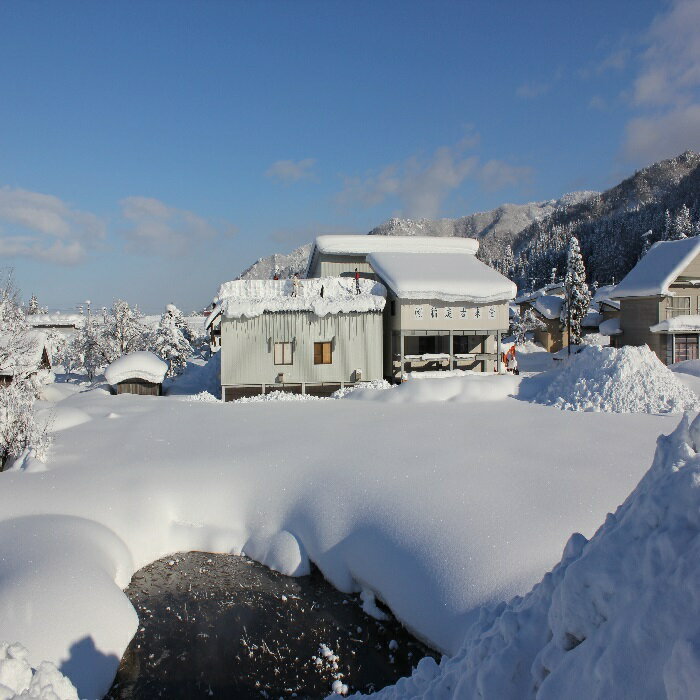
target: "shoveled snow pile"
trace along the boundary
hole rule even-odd
[[[153,353],[148,351],[138,351],[124,355],[113,362],[108,366],[104,373],[106,381],[113,386],[124,381],[135,378],[154,383],[162,383],[168,368],[167,364]]]
[[[630,496],[604,523],[589,542],[582,534],[573,534],[565,548],[561,562],[526,595],[491,608],[483,608],[479,619],[468,631],[460,651],[452,658],[444,657],[439,666],[430,657],[422,660],[412,675],[373,696],[380,700],[416,698],[513,700],[579,698],[606,700],[613,698],[664,698],[671,700],[698,698],[700,691],[700,459],[700,416],[690,425],[686,415],[672,435],[659,437],[653,465]]]
[[[266,312],[295,311],[309,311],[321,317],[331,314],[358,312],[382,311],[385,305],[386,289],[383,285],[372,280],[358,279],[359,293],[353,278],[325,277],[319,278],[298,280],[295,291],[294,280],[236,280],[224,283],[220,288],[216,301],[221,304],[223,315],[228,318],[254,318]]]
[[[288,401],[315,401],[324,399],[327,397],[319,397],[314,395],[288,392],[286,391],[276,390],[265,394],[261,394],[248,397],[243,397],[230,403],[251,403]]]
[[[520,379],[512,375],[501,375],[473,372],[464,376],[453,376],[437,379],[422,379],[418,381],[411,379],[399,385],[392,391],[377,391],[359,388],[348,396],[348,400],[368,400],[389,403],[456,402],[470,403],[475,402],[503,400],[517,393]]]
[[[70,680],[60,673],[54,665],[48,662],[43,662],[34,670],[28,660],[28,652],[20,643],[10,644],[0,641],[0,700],[30,700],[35,698],[41,700],[78,700],[78,694]]]
[[[700,408],[698,397],[687,387],[665,366],[647,346],[638,347],[626,346],[618,349],[602,346],[587,346],[567,360],[562,368],[545,375],[538,381],[544,384],[533,398],[537,402],[572,411],[595,411],[621,413],[676,413]]]

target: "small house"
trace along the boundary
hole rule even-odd
[[[105,378],[114,394],[128,394],[162,396],[162,384],[168,369],[168,364],[153,353],[146,351],[137,351],[122,356],[110,364],[105,371]]]
[[[606,321],[600,331],[611,335],[611,344],[617,347],[624,345],[648,345],[664,363],[669,364],[685,360],[698,359],[700,331],[700,236],[673,241],[656,242],[613,291],[611,297],[620,303],[619,319]]]
[[[43,371],[50,372],[51,368],[51,351],[45,335],[40,332],[31,330],[19,335],[8,333],[0,333],[0,386],[10,384],[17,375],[31,376]]]
[[[356,270],[359,276],[380,281],[388,290],[383,322],[384,377],[392,381],[401,381],[407,372],[460,369],[491,372],[501,367],[501,337],[507,333],[509,322],[508,302],[516,295],[515,284],[476,258],[478,240],[457,237],[344,235],[326,235],[317,237],[310,255],[306,276],[332,275],[353,278]]]
[[[225,401],[275,391],[326,396],[347,385],[382,378],[382,314],[386,300],[386,288],[371,279],[354,280],[341,277],[323,277],[303,280],[237,280],[223,284],[215,301],[220,308],[221,342],[221,374],[222,396]]]

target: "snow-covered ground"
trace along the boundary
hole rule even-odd
[[[657,435],[674,429],[679,416],[564,411],[518,399],[519,379],[511,376],[465,376],[413,381],[385,392],[363,388],[338,401],[224,403],[212,401],[183,401],[181,396],[111,396],[104,388],[48,387],[37,407],[53,420],[54,440],[46,465],[25,461],[26,470],[0,473],[0,616],[3,639],[28,647],[32,665],[51,660],[75,682],[82,697],[97,697],[108,688],[120,658],[139,622],[123,591],[135,570],[169,553],[194,549],[245,554],[287,574],[304,574],[312,560],[335,586],[344,591],[363,590],[366,602],[380,596],[413,633],[450,655],[459,653],[469,628],[479,619],[482,630],[495,618],[490,606],[528,591],[559,560],[572,532],[589,536],[633,489],[650,464]],[[522,369],[551,361],[533,350],[520,355]],[[188,390],[193,394],[203,389],[193,379],[190,369]],[[200,368],[201,378],[211,382],[211,370]],[[437,679],[434,667],[420,672]]]

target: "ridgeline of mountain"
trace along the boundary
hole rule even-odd
[[[288,254],[274,254],[260,259],[240,274],[239,279],[272,279],[275,273],[279,274],[280,278],[284,279],[292,276],[296,273],[302,276],[305,272],[311,248],[311,243],[307,243],[294,250]]]
[[[514,242],[515,265],[511,274],[521,286],[536,286],[549,280],[553,267],[560,276],[565,270],[566,249],[569,237],[575,235],[579,240],[590,280],[602,284],[620,280],[632,268],[646,248],[655,242],[674,236],[680,214],[684,214],[689,220],[682,235],[697,235],[700,231],[700,154],[687,151],[679,156],[650,165],[605,192],[573,205],[556,210],[545,219],[540,220],[521,230]]]
[[[479,212],[455,219],[445,218],[436,220],[422,219],[417,220],[392,218],[370,231],[370,235],[408,236],[412,235],[431,236],[455,236],[477,238],[480,242],[480,257],[485,260],[495,260],[501,258],[507,245],[512,245],[519,233],[535,222],[546,219],[556,211],[580,204],[600,193],[585,191],[566,194],[560,199],[529,203],[521,205],[505,204],[491,211]]]
[[[419,220],[393,218],[370,231],[369,235],[408,236],[412,235],[473,237],[480,240],[479,257],[514,279],[520,288],[537,286],[548,281],[555,267],[558,275],[564,274],[568,238],[574,234],[579,240],[590,280],[602,284],[620,280],[638,260],[644,249],[656,241],[669,237],[680,214],[689,215],[689,228],[684,235],[697,235],[700,231],[700,155],[689,150],[679,156],[650,165],[602,193],[590,192],[575,192],[558,199],[520,205],[506,204],[491,211],[477,213],[455,219]],[[276,268],[281,277],[304,273],[311,244],[306,244],[286,255],[278,254],[262,258],[240,275],[242,279],[272,278]],[[515,257],[509,258],[508,245]]]

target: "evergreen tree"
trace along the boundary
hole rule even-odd
[[[692,236],[692,223],[689,209],[684,203],[673,220],[670,236],[669,240],[680,240]]]
[[[672,235],[673,221],[670,212],[666,208],[664,216],[664,224],[663,231],[662,240],[670,240]]]
[[[153,352],[168,363],[168,369],[167,376],[171,377],[181,373],[185,368],[187,360],[192,354],[192,347],[189,341],[185,336],[178,321],[178,315],[184,325],[184,320],[180,311],[172,305],[168,305],[157,327],[153,333],[150,345]]]
[[[501,271],[503,275],[510,278],[514,275],[515,269],[515,261],[512,249],[510,245],[507,245],[505,249],[501,264]]]
[[[28,305],[27,312],[28,315],[37,315],[40,311],[36,295],[32,294]]]
[[[590,302],[590,295],[586,281],[586,272],[577,237],[572,236],[569,243],[567,259],[567,270],[564,282],[565,293],[564,319],[569,331],[569,343],[576,345],[581,344],[581,324],[589,308]]]

